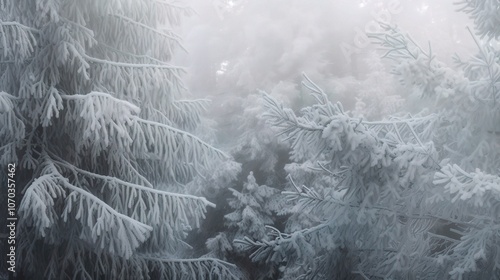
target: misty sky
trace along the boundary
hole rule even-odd
[[[450,64],[453,52],[463,55],[474,51],[475,45],[465,26],[473,27],[473,23],[462,12],[456,12],[457,6],[453,4],[454,0],[431,1],[389,0],[384,1],[368,0],[280,0],[222,1],[191,0],[191,4],[198,14],[187,19],[180,32],[184,39],[184,44],[190,53],[179,54],[175,62],[188,68],[187,85],[196,94],[204,94],[224,91],[251,91],[257,89],[268,89],[282,81],[297,79],[303,71],[313,77],[322,79],[326,77],[353,76],[358,78],[363,75],[365,63],[363,57],[375,47],[363,41],[362,31],[376,28],[375,19],[389,21],[409,33],[426,51],[430,41],[433,53],[442,61]]]

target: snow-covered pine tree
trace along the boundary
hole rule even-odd
[[[252,260],[268,262],[286,261],[288,270],[283,278],[298,277],[302,279],[354,278],[353,273],[360,279],[500,279],[499,229],[498,212],[500,205],[500,181],[498,175],[488,174],[498,172],[498,123],[498,111],[499,52],[487,44],[498,31],[498,25],[493,24],[498,18],[498,1],[467,1],[462,3],[478,24],[478,34],[487,38],[484,42],[476,40],[480,53],[467,62],[458,61],[462,71],[449,67],[438,61],[430,49],[425,51],[409,36],[388,25],[385,33],[372,35],[387,48],[386,57],[396,60],[394,72],[409,89],[425,98],[437,100],[435,105],[422,111],[422,116],[376,122],[370,122],[350,117],[340,106],[331,104],[317,86],[310,85],[319,104],[302,109],[302,116],[298,116],[269,96],[264,96],[269,108],[269,121],[291,142],[295,164],[290,170],[313,175],[305,181],[309,187],[293,184],[297,190],[285,194],[297,200],[296,210],[312,212],[318,216],[317,226],[287,233],[275,232],[276,238],[271,243],[247,239],[240,241],[253,251]],[[438,165],[437,158],[444,158]]]
[[[435,152],[432,143],[424,140],[428,138],[428,132],[433,123],[433,116],[408,118],[395,118],[380,122],[370,122],[355,118],[344,112],[341,105],[330,103],[321,89],[307,79],[307,84],[318,101],[315,105],[303,108],[299,117],[290,108],[285,108],[269,95],[263,96],[268,110],[268,121],[291,143],[293,164],[286,169],[291,171],[291,176],[308,185],[301,186],[292,180],[293,190],[284,193],[292,200],[297,201],[292,212],[304,212],[315,218],[310,227],[283,233],[273,230],[274,241],[254,241],[249,238],[239,241],[252,250],[251,258],[255,261],[287,264],[281,279],[344,279],[358,276],[403,278],[409,274],[417,274],[425,270],[433,270],[435,266],[427,264],[423,257],[430,246],[422,235],[434,222],[435,218],[428,216],[420,206],[421,197],[432,177],[428,170],[436,169]]]
[[[226,226],[235,231],[233,238],[242,238],[245,236],[249,236],[256,239],[262,239],[266,237],[265,226],[273,224],[273,215],[270,204],[272,203],[273,196],[277,193],[276,189],[263,185],[258,185],[252,171],[247,178],[247,182],[244,184],[241,192],[230,188],[233,195],[233,198],[228,199],[229,205],[234,211],[226,215],[225,214]]]
[[[385,32],[369,35],[386,50],[385,57],[394,61],[393,73],[408,91],[417,94],[425,101],[420,104],[427,104],[427,110],[438,115],[438,127],[435,131],[432,139],[442,158],[449,158],[466,169],[472,170],[476,167],[488,172],[495,172],[500,166],[500,143],[498,139],[498,124],[500,120],[500,105],[497,101],[500,77],[499,50],[496,50],[487,43],[482,43],[471,33],[471,39],[475,40],[480,52],[470,59],[463,61],[458,55],[454,56],[457,66],[449,66],[438,60],[431,47],[424,49],[408,34],[404,33],[396,27],[385,26]]]
[[[434,175],[433,188],[425,200],[427,210],[442,218],[440,225],[447,232],[448,240],[443,239],[433,255],[440,265],[446,276],[455,279],[500,279],[499,239],[497,234],[499,226],[498,216],[500,181],[498,174],[500,167],[500,106],[498,100],[500,96],[500,49],[494,47],[500,33],[498,22],[500,5],[497,1],[463,1],[456,4],[461,6],[460,10],[469,14],[476,24],[476,33],[470,32],[478,48],[478,53],[469,59],[463,60],[455,54],[456,66],[448,66],[438,60],[431,50],[424,50],[408,35],[393,27],[387,26],[385,33],[372,35],[387,51],[386,56],[396,61],[394,72],[409,89],[418,90],[426,100],[434,101],[435,105],[428,108],[438,116],[432,139],[442,159],[440,168]],[[480,40],[474,35],[480,35]]]
[[[209,251],[208,256],[212,256],[236,263],[248,260],[242,258],[244,252],[239,244],[233,244],[234,240],[243,238],[246,236],[256,239],[267,239],[265,227],[274,225],[274,213],[273,205],[279,190],[266,186],[267,185],[258,185],[252,171],[244,184],[241,191],[230,188],[233,196],[228,199],[228,204],[233,211],[225,215],[225,231],[219,233],[214,237],[207,240],[206,246]],[[256,264],[248,265],[243,265],[247,274],[250,279],[269,279],[275,272],[274,268],[266,265],[260,266]]]
[[[24,191],[18,206],[19,220],[17,238],[18,271],[31,279],[227,279],[236,278],[230,264],[211,258],[181,259],[176,253],[185,246],[182,240],[192,226],[198,226],[207,206],[215,206],[204,198],[169,192],[170,187],[185,184],[211,161],[225,159],[226,155],[190,133],[200,119],[206,100],[183,100],[186,91],[181,82],[182,69],[168,63],[174,51],[182,48],[179,36],[172,31],[184,15],[192,12],[180,2],[141,0],[39,0],[0,0],[0,162],[3,167],[9,163],[17,163],[17,189]]]

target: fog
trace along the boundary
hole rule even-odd
[[[500,0],[462,0],[460,13],[452,1],[354,0],[237,0],[133,1],[73,0],[23,1],[0,1],[0,196],[2,228],[0,232],[0,279],[319,279],[500,279],[500,173]]]
[[[259,91],[264,91],[278,97],[282,101],[296,109],[312,103],[312,99],[300,86],[303,72],[326,91],[332,101],[339,101],[356,116],[371,119],[381,119],[391,114],[403,111],[418,112],[427,105],[420,98],[407,93],[390,73],[392,66],[391,61],[381,58],[384,53],[367,37],[367,33],[381,31],[380,22],[396,26],[408,34],[427,52],[430,46],[433,55],[449,67],[455,66],[451,56],[455,53],[464,58],[478,50],[467,27],[474,28],[473,22],[453,4],[453,0],[438,1],[370,0],[357,1],[343,0],[330,1],[320,0],[273,0],[232,1],[220,0],[191,0],[190,4],[197,13],[187,18],[178,31],[188,52],[178,51],[172,63],[185,67],[187,72],[184,78],[185,84],[195,98],[208,98],[212,100],[208,115],[214,122],[219,145],[238,146],[237,135],[249,132],[242,128],[246,120],[255,118],[261,112],[254,109],[259,106]],[[254,129],[256,134],[265,129],[262,124]]]
[[[15,279],[477,279],[500,279],[500,176],[500,2],[496,0],[462,0],[462,12],[452,1],[408,0],[212,0],[158,1],[102,0],[0,1],[0,167],[0,178],[0,220],[5,221],[0,234],[0,279]]]
[[[333,77],[353,77],[361,80],[371,71],[365,60],[376,47],[368,42],[365,32],[377,31],[380,22],[395,24],[410,35],[426,50],[431,43],[432,51],[440,60],[452,64],[451,56],[454,52],[463,55],[475,50],[474,42],[466,27],[473,27],[473,23],[462,13],[457,12],[452,0],[438,1],[373,1],[369,0],[357,1],[342,0],[330,1],[283,0],[217,1],[193,0],[191,4],[198,14],[186,20],[181,32],[184,38],[184,44],[189,53],[179,53],[176,62],[188,68],[188,75],[186,82],[191,91],[202,96],[231,92],[242,94],[261,89],[269,91],[278,84],[298,80],[302,72],[307,73],[314,80],[327,80]]]

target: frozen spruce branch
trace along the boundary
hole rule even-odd
[[[463,68],[466,76],[471,80],[470,85],[473,98],[479,102],[484,103],[489,103],[495,106],[500,96],[499,90],[500,88],[500,64],[498,61],[500,54],[487,44],[481,44],[477,38],[474,35],[470,29],[468,29],[478,48],[479,53],[471,57],[469,61],[462,61],[456,54],[455,59],[457,63]]]
[[[130,258],[134,250],[147,239],[153,228],[118,212],[84,187],[75,185],[62,175],[48,156],[44,155],[40,177],[36,178],[27,189],[19,209],[20,215],[24,217],[20,222],[19,226],[21,229],[33,226],[38,232],[37,236],[46,237],[46,231],[63,222],[66,223],[70,217],[82,226],[81,240],[92,243],[97,246],[121,257]],[[55,199],[60,197],[66,198],[62,211],[54,209],[56,203]],[[22,250],[27,248],[19,248]]]
[[[0,163],[5,165],[17,159],[16,150],[17,145],[20,145],[25,136],[25,126],[21,116],[15,109],[15,107],[18,103],[18,99],[15,97],[5,92],[0,91],[0,138],[5,140],[0,145]]]
[[[401,144],[417,144],[422,149],[427,149],[419,138],[424,137],[428,138],[436,116],[430,115],[420,118],[393,118],[386,121],[374,122],[369,122],[362,119],[353,118],[343,111],[342,104],[327,102],[302,109],[302,116],[297,116],[290,108],[285,108],[270,96],[264,93],[263,99],[268,111],[265,115],[269,123],[278,130],[278,134],[285,140],[290,142],[293,149],[292,154],[297,160],[312,158],[323,158],[327,154],[343,150],[346,144],[349,151],[353,151],[360,147],[366,141],[373,143],[378,141],[379,133],[383,140],[383,144],[390,146]],[[324,97],[320,94],[312,93],[320,102]],[[369,132],[366,136],[364,132]]]
[[[34,50],[36,43],[36,35],[38,35],[38,30],[29,27],[19,23],[20,22],[4,22],[0,21],[0,36],[1,40],[0,57],[0,63],[5,63],[20,62],[29,58],[30,58]],[[7,40],[7,38],[12,38],[16,40]]]
[[[191,131],[195,129],[198,125],[200,123],[202,114],[205,112],[211,101],[207,99],[185,100],[180,99],[173,102],[171,109],[166,112],[168,118],[172,120],[179,128],[184,129]]]
[[[215,207],[215,204],[211,203],[204,198],[190,195],[174,193],[158,190],[151,186],[144,186],[127,182],[114,177],[107,176],[93,173],[79,169],[60,159],[55,161],[55,165],[74,174],[76,184],[91,184],[99,186],[99,192],[101,195],[107,193],[110,197],[109,205],[118,211],[138,221],[147,222],[155,228],[155,231],[148,241],[148,245],[152,248],[163,248],[171,250],[174,249],[173,244],[181,243],[183,239],[192,225],[197,228],[200,226],[200,222],[205,216],[206,207]],[[171,242],[164,242],[159,237],[159,233],[164,230],[168,232],[167,238]],[[165,211],[162,209],[181,209],[177,213],[170,211]],[[126,191],[122,191],[125,187]]]
[[[497,137],[499,117],[498,110],[500,105],[498,101],[500,85],[500,66],[498,62],[499,53],[486,43],[480,42],[470,30],[471,39],[475,41],[479,53],[467,59],[462,59],[455,54],[456,67],[448,67],[433,55],[430,46],[427,52],[417,44],[409,35],[394,27],[386,26],[384,32],[370,35],[386,52],[384,56],[394,60],[393,72],[410,93],[415,93],[425,98],[432,100],[434,104],[430,106],[431,112],[436,114],[435,126],[440,128],[434,131],[432,139],[443,158],[449,158],[466,169],[480,168],[488,172],[496,170],[499,165],[499,153]],[[470,2],[479,12],[487,7]]]
[[[396,61],[391,72],[398,77],[401,84],[410,88],[414,94],[424,97],[435,96],[439,94],[436,89],[440,84],[444,77],[450,70],[437,60],[429,43],[427,50],[422,47],[408,34],[404,33],[397,27],[383,24],[384,31],[380,33],[374,33],[367,35],[372,39],[374,44],[379,45],[384,52],[382,57]]]
[[[439,187],[435,194],[427,199],[434,205],[440,205],[436,209],[442,217],[455,217],[466,222],[450,229],[461,238],[452,243],[451,250],[443,251],[437,258],[439,262],[450,270],[449,275],[454,279],[468,279],[472,277],[488,278],[497,277],[500,273],[498,269],[499,260],[496,253],[497,249],[495,244],[499,242],[497,233],[500,226],[498,215],[500,203],[500,179],[497,175],[487,174],[478,169],[473,172],[466,172],[457,165],[447,164],[440,169],[435,175],[433,183]],[[448,207],[443,207],[443,202]]]
[[[447,164],[441,168],[440,172],[436,172],[433,183],[443,187],[442,192],[431,199],[437,202],[445,199],[450,199],[452,204],[457,208],[466,207],[469,211],[468,215],[473,215],[474,219],[487,220],[491,220],[490,216],[494,217],[498,210],[500,199],[500,178],[496,175],[487,174],[478,169],[473,172],[467,172],[455,164]]]
[[[210,280],[225,279],[243,279],[234,265],[218,259],[212,258],[182,259],[165,259],[160,257],[148,256],[139,256],[139,258],[152,264],[153,271],[158,272],[161,279],[206,279]]]
[[[498,39],[500,36],[500,19],[498,15],[498,11],[500,8],[500,3],[495,0],[471,0],[467,1],[460,1],[456,3],[459,7],[460,5],[459,11],[462,11],[469,15],[474,21],[477,34],[482,38],[491,38]]]

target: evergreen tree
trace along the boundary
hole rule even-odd
[[[19,1],[1,0],[0,8],[0,164],[17,163],[17,187],[23,194],[18,206],[17,269],[31,279],[217,279],[236,278],[230,264],[213,258],[181,259],[186,244],[182,241],[191,227],[198,227],[208,206],[216,206],[204,198],[169,191],[185,184],[212,162],[228,159],[224,153],[203,141],[192,133],[200,120],[206,101],[182,99],[186,92],[180,77],[184,70],[168,63],[176,49],[182,49],[180,37],[172,31],[183,16],[193,12],[180,3],[147,0],[79,1],[65,0]]]
[[[265,185],[258,185],[252,172],[250,172],[241,192],[231,188],[233,198],[229,199],[229,205],[234,211],[226,215],[225,214],[226,224],[229,228],[236,229],[234,236],[236,238],[241,238],[245,236],[250,236],[256,239],[261,239],[266,237],[264,226],[273,224],[273,216],[271,211],[272,197],[276,194],[276,190]]]
[[[435,131],[432,139],[436,145],[441,157],[450,159],[464,168],[470,170],[477,168],[490,172],[495,172],[500,166],[500,153],[498,138],[498,120],[500,120],[500,108],[497,101],[500,77],[500,65],[497,58],[499,51],[485,43],[481,43],[471,32],[471,38],[476,42],[479,52],[470,59],[464,60],[455,54],[456,67],[447,65],[439,60],[433,52],[432,48],[424,49],[407,34],[395,27],[385,26],[385,32],[370,36],[386,50],[385,57],[395,62],[392,72],[399,80],[406,90],[420,96],[428,105],[425,109],[432,113],[437,114]]]
[[[498,3],[494,1],[465,1],[462,8],[475,19],[479,35],[487,39],[481,42],[471,34],[479,49],[479,54],[466,61],[457,58],[457,67],[450,67],[437,60],[431,49],[424,49],[408,35],[394,27],[386,26],[383,33],[370,35],[388,51],[384,56],[395,61],[393,72],[407,89],[436,103],[415,116],[392,117],[380,122],[371,122],[353,117],[338,104],[331,103],[319,87],[310,83],[310,89],[318,101],[315,105],[303,108],[299,116],[268,95],[263,95],[269,111],[268,120],[289,142],[292,148],[292,158],[295,162],[286,168],[299,183],[290,180],[294,190],[283,193],[296,201],[295,212],[307,212],[319,218],[311,221],[312,225],[283,233],[276,230],[272,232],[274,241],[256,241],[249,238],[238,241],[249,248],[252,260],[268,263],[285,263],[286,270],[282,278],[319,279],[500,279],[500,256],[498,252],[498,216],[500,180],[496,174],[500,167],[498,152],[499,110],[498,106],[500,73],[499,52],[488,44],[498,33]]]
[[[307,182],[308,186],[301,186],[292,180],[295,190],[285,192],[289,199],[296,201],[293,212],[307,213],[314,218],[309,227],[284,233],[274,230],[275,240],[263,242],[246,238],[240,242],[253,249],[252,260],[286,264],[284,279],[294,278],[344,279],[358,273],[371,276],[383,275],[396,278],[411,272],[419,271],[416,266],[424,264],[405,258],[412,253],[417,260],[426,248],[420,233],[432,225],[433,219],[424,215],[419,203],[428,181],[432,180],[432,176],[424,172],[435,167],[433,143],[422,141],[422,134],[432,123],[432,117],[387,120],[383,122],[369,122],[350,117],[339,104],[332,104],[317,86],[311,85],[319,104],[302,109],[303,116],[297,116],[289,109],[283,107],[267,94],[265,100],[269,110],[268,117],[272,125],[290,140],[293,149],[292,157],[297,164],[290,167],[292,177]],[[416,228],[413,232],[407,230],[410,225]],[[349,259],[360,260],[349,264]]]
[[[208,255],[237,263],[242,263],[242,256],[244,256],[244,252],[239,244],[234,244],[234,240],[249,236],[255,239],[267,239],[265,227],[271,227],[274,223],[274,214],[276,212],[276,202],[277,189],[272,188],[265,185],[258,185],[252,171],[247,178],[247,182],[244,183],[241,191],[230,188],[233,196],[228,199],[228,203],[233,212],[229,213],[224,216],[226,229],[218,234],[214,237],[207,240],[206,246],[209,251]],[[269,279],[275,272],[273,267],[266,265],[258,266],[254,264],[249,267],[245,266],[246,273],[251,276],[249,279]]]

